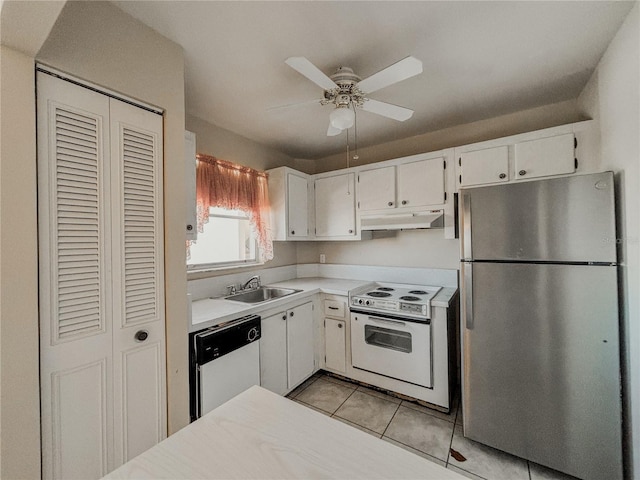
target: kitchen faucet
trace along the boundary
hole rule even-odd
[[[256,276],[253,276],[248,280],[241,286],[240,290],[244,290],[248,288],[254,281],[255,283],[255,289],[256,289],[260,288],[261,284],[260,276],[258,275],[254,275]]]

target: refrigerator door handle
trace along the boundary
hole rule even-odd
[[[467,260],[472,260],[471,225],[471,195],[463,193],[462,223],[462,230],[463,236],[462,240],[463,244],[463,258]]]
[[[473,329],[473,264],[470,262],[464,262],[464,301],[464,312],[466,329],[471,330]]]

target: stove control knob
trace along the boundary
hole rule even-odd
[[[368,300],[366,300],[365,304],[368,305],[370,305],[370,301]]]
[[[359,299],[358,302],[361,306],[362,305],[364,301],[362,300],[364,299]]]

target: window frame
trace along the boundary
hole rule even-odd
[[[189,260],[186,261],[187,273],[219,270],[263,265],[265,263],[260,260],[260,245],[255,231],[253,231],[253,237],[254,244],[255,258],[251,259],[240,260],[220,262],[201,263],[195,264],[189,264]],[[209,218],[213,217],[240,220],[247,220],[251,226],[252,231],[254,228],[248,215],[243,210],[226,210],[230,212],[242,212],[245,216],[235,214],[211,213],[211,211],[223,207],[210,207],[209,212]]]

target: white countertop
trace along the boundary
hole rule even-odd
[[[318,293],[323,293],[348,296],[350,291],[374,283],[370,281],[316,277],[302,277],[271,284],[271,286],[303,290],[300,292],[269,301],[256,304],[250,304],[227,300],[222,297],[197,300],[192,302],[192,321],[188,331],[193,332],[214,326],[221,323],[247,315],[266,311],[300,300]],[[432,306],[448,308],[457,293],[457,288],[443,287],[432,300]]]
[[[313,295],[317,293],[324,293],[348,296],[349,291],[372,283],[367,281],[316,277],[304,277],[271,284],[269,286],[298,289],[303,291],[259,304],[249,304],[227,300],[223,298],[196,300],[192,302],[192,322],[190,326],[190,333],[222,323],[229,320],[275,308]]]
[[[254,386],[130,461],[105,477],[109,479],[302,479],[328,478],[359,479],[463,479],[464,477],[437,464],[259,387]]]

